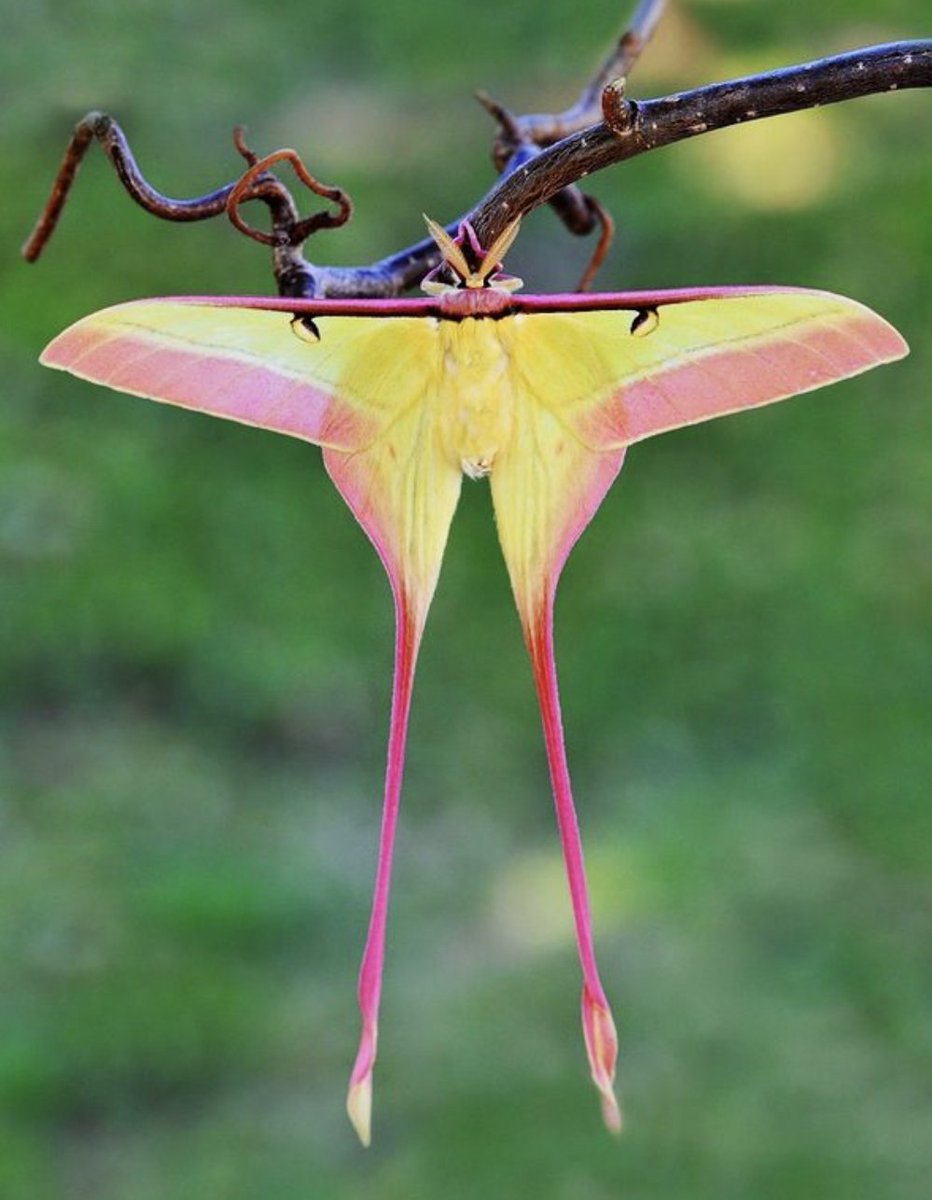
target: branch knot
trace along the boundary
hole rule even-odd
[[[635,131],[638,114],[638,107],[636,103],[625,98],[627,81],[625,77],[619,77],[605,86],[601,93],[601,109],[604,122],[613,134],[618,137],[627,137]]]

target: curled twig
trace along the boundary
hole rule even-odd
[[[491,244],[510,222],[542,203],[550,203],[570,232],[585,234],[599,226],[601,238],[582,282],[588,284],[610,238],[610,222],[599,204],[578,189],[578,181],[601,169],[649,151],[726,126],[887,91],[932,86],[932,40],[902,42],[871,47],[775,71],[636,103],[625,96],[623,81],[649,37],[664,6],[664,0],[640,0],[626,32],[572,107],[559,114],[516,116],[485,96],[481,100],[500,125],[493,154],[502,176],[484,198],[460,219],[468,218],[484,245]],[[226,213],[242,232],[273,249],[273,267],[280,294],[287,296],[392,296],[416,285],[439,262],[436,244],[428,238],[368,266],[316,267],[303,258],[299,245],[315,230],[343,225],[350,215],[350,203],[343,190],[322,185],[307,172],[294,150],[282,150],[260,160],[245,144],[241,130],[234,135],[235,144],[249,169],[233,182],[202,196],[179,201],[162,195],[145,180],[117,123],[106,114],[91,112],[75,128],[45,207],[22,252],[31,262],[38,257],[54,229],[83,156],[92,140],[98,139],[129,195],[149,213],[173,221],[195,221]],[[320,212],[302,220],[290,192],[268,167],[287,160],[308,188],[337,204],[337,212]],[[270,209],[272,231],[265,235],[238,216],[242,203],[256,198]]]
[[[55,177],[48,199],[32,232],[23,247],[22,252],[27,261],[35,261],[54,232],[81,162],[91,142],[96,139],[112,163],[123,186],[134,201],[151,214],[165,220],[187,222],[207,219],[223,214],[230,194],[238,180],[200,196],[188,199],[171,198],[160,192],[148,182],[137,164],[124,133],[118,124],[109,114],[91,111],[77,123]],[[269,207],[275,229],[291,229],[299,220],[298,211],[287,189],[271,175],[254,183],[254,191],[248,198],[262,199]],[[237,149],[250,161],[252,154],[242,141],[242,131],[238,129],[233,135]]]
[[[53,181],[49,196],[34,227],[22,248],[23,257],[29,262],[36,261],[55,229],[75,178],[77,171],[89,145],[95,135],[97,125],[104,114],[90,112],[76,125]]]
[[[282,148],[258,159],[245,145],[240,128],[235,133],[236,146],[251,164],[232,188],[226,200],[226,212],[232,224],[241,232],[259,243],[269,246],[299,246],[313,233],[322,228],[336,228],[346,223],[352,215],[352,203],[348,195],[340,188],[323,184],[309,173],[298,153],[292,148]],[[315,194],[336,203],[338,211],[334,213],[323,210],[307,218],[293,221],[288,228],[266,233],[248,224],[239,214],[239,206],[245,201],[262,197],[254,188],[265,179],[271,179],[280,186],[280,182],[267,174],[271,166],[284,161],[289,162],[298,179]]]
[[[236,125],[233,131],[233,138],[234,146],[237,151],[246,161],[250,166],[255,165],[258,161],[259,157],[247,144],[245,140],[245,127],[241,125]]]
[[[577,284],[576,290],[582,292],[588,290],[603,262],[613,239],[615,226],[614,221],[609,213],[594,197],[585,196],[586,204],[600,231],[597,242],[584,271]]]

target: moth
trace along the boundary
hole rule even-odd
[[[234,296],[162,298],[121,304],[82,319],[55,338],[40,357],[44,364],[125,392],[297,437],[322,447],[325,469],[380,555],[393,592],[396,621],[394,672],[382,819],[372,907],[357,987],[363,1028],[348,1090],[347,1111],[362,1141],[368,1145],[390,875],[415,662],[463,477],[489,480],[499,538],[533,668],[582,974],[582,1025],[589,1066],[609,1129],[621,1129],[614,1085],[618,1037],[596,964],[582,851],[565,752],[552,635],[555,590],[565,560],[619,471],[629,445],[652,435],[809,391],[903,357],[907,344],[893,327],[859,302],[825,292],[788,287],[720,287],[632,293],[520,295],[521,281],[503,272],[502,261],[519,228],[515,221],[486,251],[465,221],[455,237],[428,220],[443,261],[423,282],[423,297],[390,299],[281,299]]]

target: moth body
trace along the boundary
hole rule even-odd
[[[505,326],[499,322],[473,318],[458,321],[439,320],[437,332],[441,346],[442,366],[436,399],[438,424],[445,453],[471,479],[483,478],[492,471],[497,455],[510,439],[514,412],[514,404]]]

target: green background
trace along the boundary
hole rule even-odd
[[[367,262],[422,235],[421,211],[449,221],[490,185],[489,122],[470,97],[481,85],[520,112],[564,106],[618,31],[626,8],[613,0],[295,3],[290,0],[2,0],[0,204],[0,565],[0,1197],[114,1200],[473,1197],[919,1200],[929,1182],[932,682],[932,149],[929,93],[891,95],[711,136],[640,159],[590,181],[620,225],[601,288],[777,281],[839,290],[869,303],[897,324],[914,348],[909,360],[811,396],[639,445],[567,569],[558,606],[557,641],[570,754],[588,854],[603,975],[619,1021],[628,1130],[619,1142],[603,1133],[578,1034],[578,980],[531,683],[482,484],[466,487],[424,647],[417,685],[390,926],[372,1150],[360,1150],[341,1110],[357,1032],[354,992],[375,851],[390,668],[391,610],[380,566],[307,445],[115,395],[37,367],[41,345],[70,321],[99,306],[152,293],[271,291],[266,254],[223,224],[161,224],[132,206],[99,153],[91,152],[57,236],[36,267],[16,260],[74,120],[92,106],[119,115],[151,180],[173,195],[197,194],[237,174],[229,130],[244,121],[258,150],[294,144],[321,178],[346,186],[358,205],[352,227],[316,240],[310,254],[333,262]],[[809,7],[695,0],[671,14],[631,85],[642,96],[869,43],[931,33],[927,1],[821,0]],[[529,220],[508,265],[538,290],[570,286],[587,252],[545,210]]]

